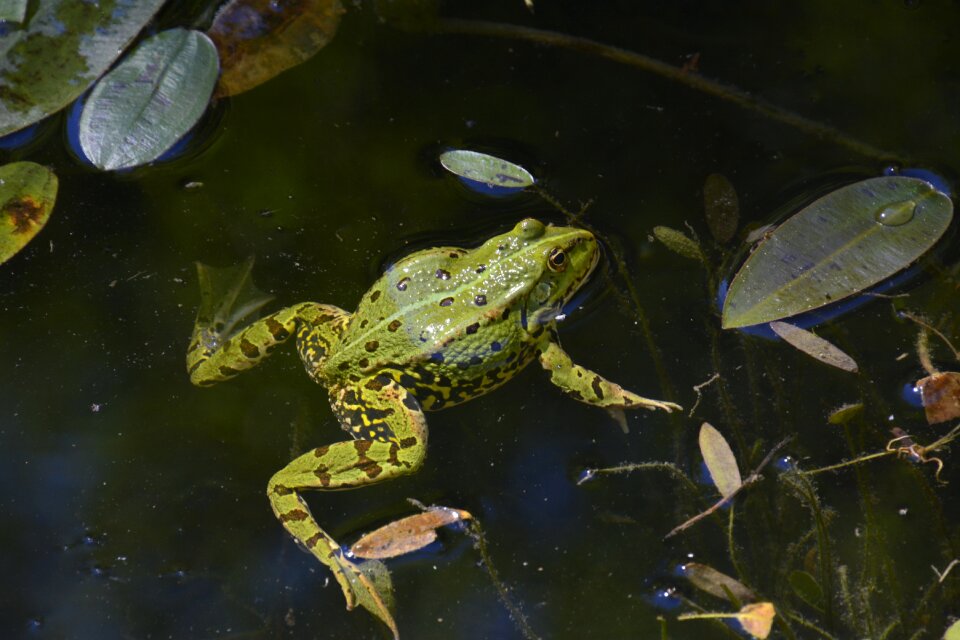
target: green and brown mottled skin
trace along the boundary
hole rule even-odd
[[[558,344],[555,321],[562,307],[586,280],[599,260],[598,243],[590,232],[572,227],[548,226],[528,218],[506,233],[493,237],[476,249],[441,247],[416,252],[394,264],[364,295],[353,315],[334,307],[310,302],[290,306],[254,323],[222,342],[211,327],[197,321],[186,359],[193,384],[207,385],[226,380],[258,364],[275,346],[293,336],[308,374],[329,391],[331,408],[353,440],[325,445],[301,455],[273,476],[268,485],[268,496],[276,516],[288,531],[334,573],[351,608],[357,601],[358,566],[343,556],[338,544],[317,524],[299,493],[307,489],[330,490],[363,486],[415,472],[424,461],[428,434],[423,410],[440,410],[496,389],[537,357],[550,374],[550,381],[574,398],[591,405],[610,408],[680,409],[676,404],[643,398],[574,363]]]

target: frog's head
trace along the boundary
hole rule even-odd
[[[589,277],[599,259],[599,246],[594,236],[588,231],[573,227],[546,225],[535,219],[526,219],[517,224],[511,231],[491,239],[478,250],[490,255],[490,266],[496,265],[497,274],[492,274],[502,288],[503,305],[522,305],[523,322],[532,326],[552,322],[563,307]]]

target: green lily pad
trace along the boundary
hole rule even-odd
[[[532,186],[535,182],[534,177],[523,167],[491,155],[475,151],[458,149],[447,151],[441,154],[439,158],[441,165],[448,171],[462,178],[481,183],[489,187],[513,189],[522,189]]]
[[[44,166],[31,162],[23,161],[0,166],[0,263],[5,262],[23,248],[45,225],[53,208],[57,193],[58,181],[56,175]]]
[[[339,0],[298,0],[279,3],[274,0],[231,0],[218,11],[208,33],[216,45],[221,57],[223,70],[217,90],[219,96],[231,96],[244,92],[309,59],[330,42],[336,33],[344,8]]]
[[[208,37],[199,31],[170,29],[145,40],[113,70],[97,83],[86,102],[79,121],[79,137],[84,154],[99,168],[109,170],[129,168],[153,161],[170,148],[195,125],[206,109],[217,78],[219,67],[216,49]]]
[[[27,0],[0,0],[0,21],[19,23],[23,21],[26,13],[27,5]]]
[[[934,245],[950,224],[954,207],[950,198],[923,180],[898,175],[860,181],[832,192],[810,204],[781,225],[759,244],[733,279],[723,308],[722,323],[723,328],[734,328],[775,321],[818,308],[863,291],[910,265]]]
[[[27,23],[0,36],[0,136],[19,130],[59,110],[74,100],[108,68],[163,4],[163,0],[116,0],[107,3],[81,2],[74,0],[38,0]]]

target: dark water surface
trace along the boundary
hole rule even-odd
[[[960,5],[932,2],[713,3],[537,1],[533,16],[520,0],[443,3],[442,17],[524,26],[582,37],[679,65],[697,56],[698,73],[843,133],[835,139],[582,48],[534,43],[522,34],[470,35],[462,24],[441,23],[433,33],[404,29],[369,4],[350,8],[334,41],[313,60],[219,107],[206,148],[180,160],[120,176],[92,172],[68,155],[59,122],[40,144],[0,156],[52,165],[61,179],[60,196],[50,224],[28,248],[0,269],[0,581],[0,637],[52,638],[382,638],[384,629],[363,611],[349,613],[327,570],[297,548],[274,518],[264,495],[267,479],[296,454],[342,438],[322,390],[310,382],[290,347],[259,368],[210,390],[191,387],[182,362],[199,297],[193,261],[227,266],[254,254],[256,283],[284,305],[310,299],[351,309],[384,266],[411,250],[442,243],[471,245],[531,214],[557,223],[564,218],[533,194],[495,200],[470,193],[437,167],[436,154],[448,146],[476,147],[521,161],[568,207],[591,200],[587,220],[611,242],[606,265],[580,310],[560,327],[565,348],[577,361],[642,394],[694,405],[693,387],[720,371],[725,385],[708,387],[694,417],[633,413],[626,436],[606,414],[563,397],[534,365],[504,388],[461,407],[429,415],[431,442],[426,468],[409,478],[352,492],[307,495],[315,516],[341,542],[412,511],[406,497],[468,509],[483,523],[494,565],[538,638],[659,638],[662,615],[670,639],[733,637],[719,624],[674,619],[692,605],[667,610],[656,596],[671,588],[711,612],[735,609],[675,575],[676,566],[692,558],[739,578],[792,618],[773,633],[782,638],[938,638],[960,609],[960,568],[938,585],[934,572],[960,556],[960,464],[943,451],[945,486],[933,482],[933,466],[888,458],[794,483],[773,471],[738,499],[730,545],[727,510],[665,543],[663,534],[717,499],[709,484],[694,492],[666,472],[646,471],[575,485],[582,469],[626,462],[668,461],[699,483],[698,427],[706,419],[727,435],[746,474],[779,439],[795,436],[784,452],[807,470],[883,449],[896,425],[929,444],[957,422],[927,427],[921,410],[901,399],[901,388],[925,375],[915,353],[916,328],[878,300],[818,331],[858,359],[859,376],[828,368],[778,343],[721,332],[702,269],[650,240],[653,226],[689,224],[710,244],[703,218],[702,185],[708,173],[721,172],[737,187],[744,222],[767,222],[780,206],[843,173],[877,175],[890,162],[926,167],[952,179],[960,165]],[[391,562],[403,638],[523,639],[524,633],[502,604],[468,536],[453,531],[425,552]],[[958,248],[952,234],[902,306],[924,313],[960,343]],[[827,595],[814,606],[799,598],[787,579],[793,571],[809,571]],[[846,430],[826,423],[827,413],[844,403],[864,402],[864,415]],[[944,371],[960,367],[936,342],[933,359]],[[621,256],[637,301],[610,257]],[[659,372],[642,328],[645,321],[656,344]]]

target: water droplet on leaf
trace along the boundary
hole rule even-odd
[[[916,207],[916,202],[912,200],[908,200],[890,205],[880,210],[876,215],[877,222],[885,226],[899,226],[907,223],[913,218]]]

